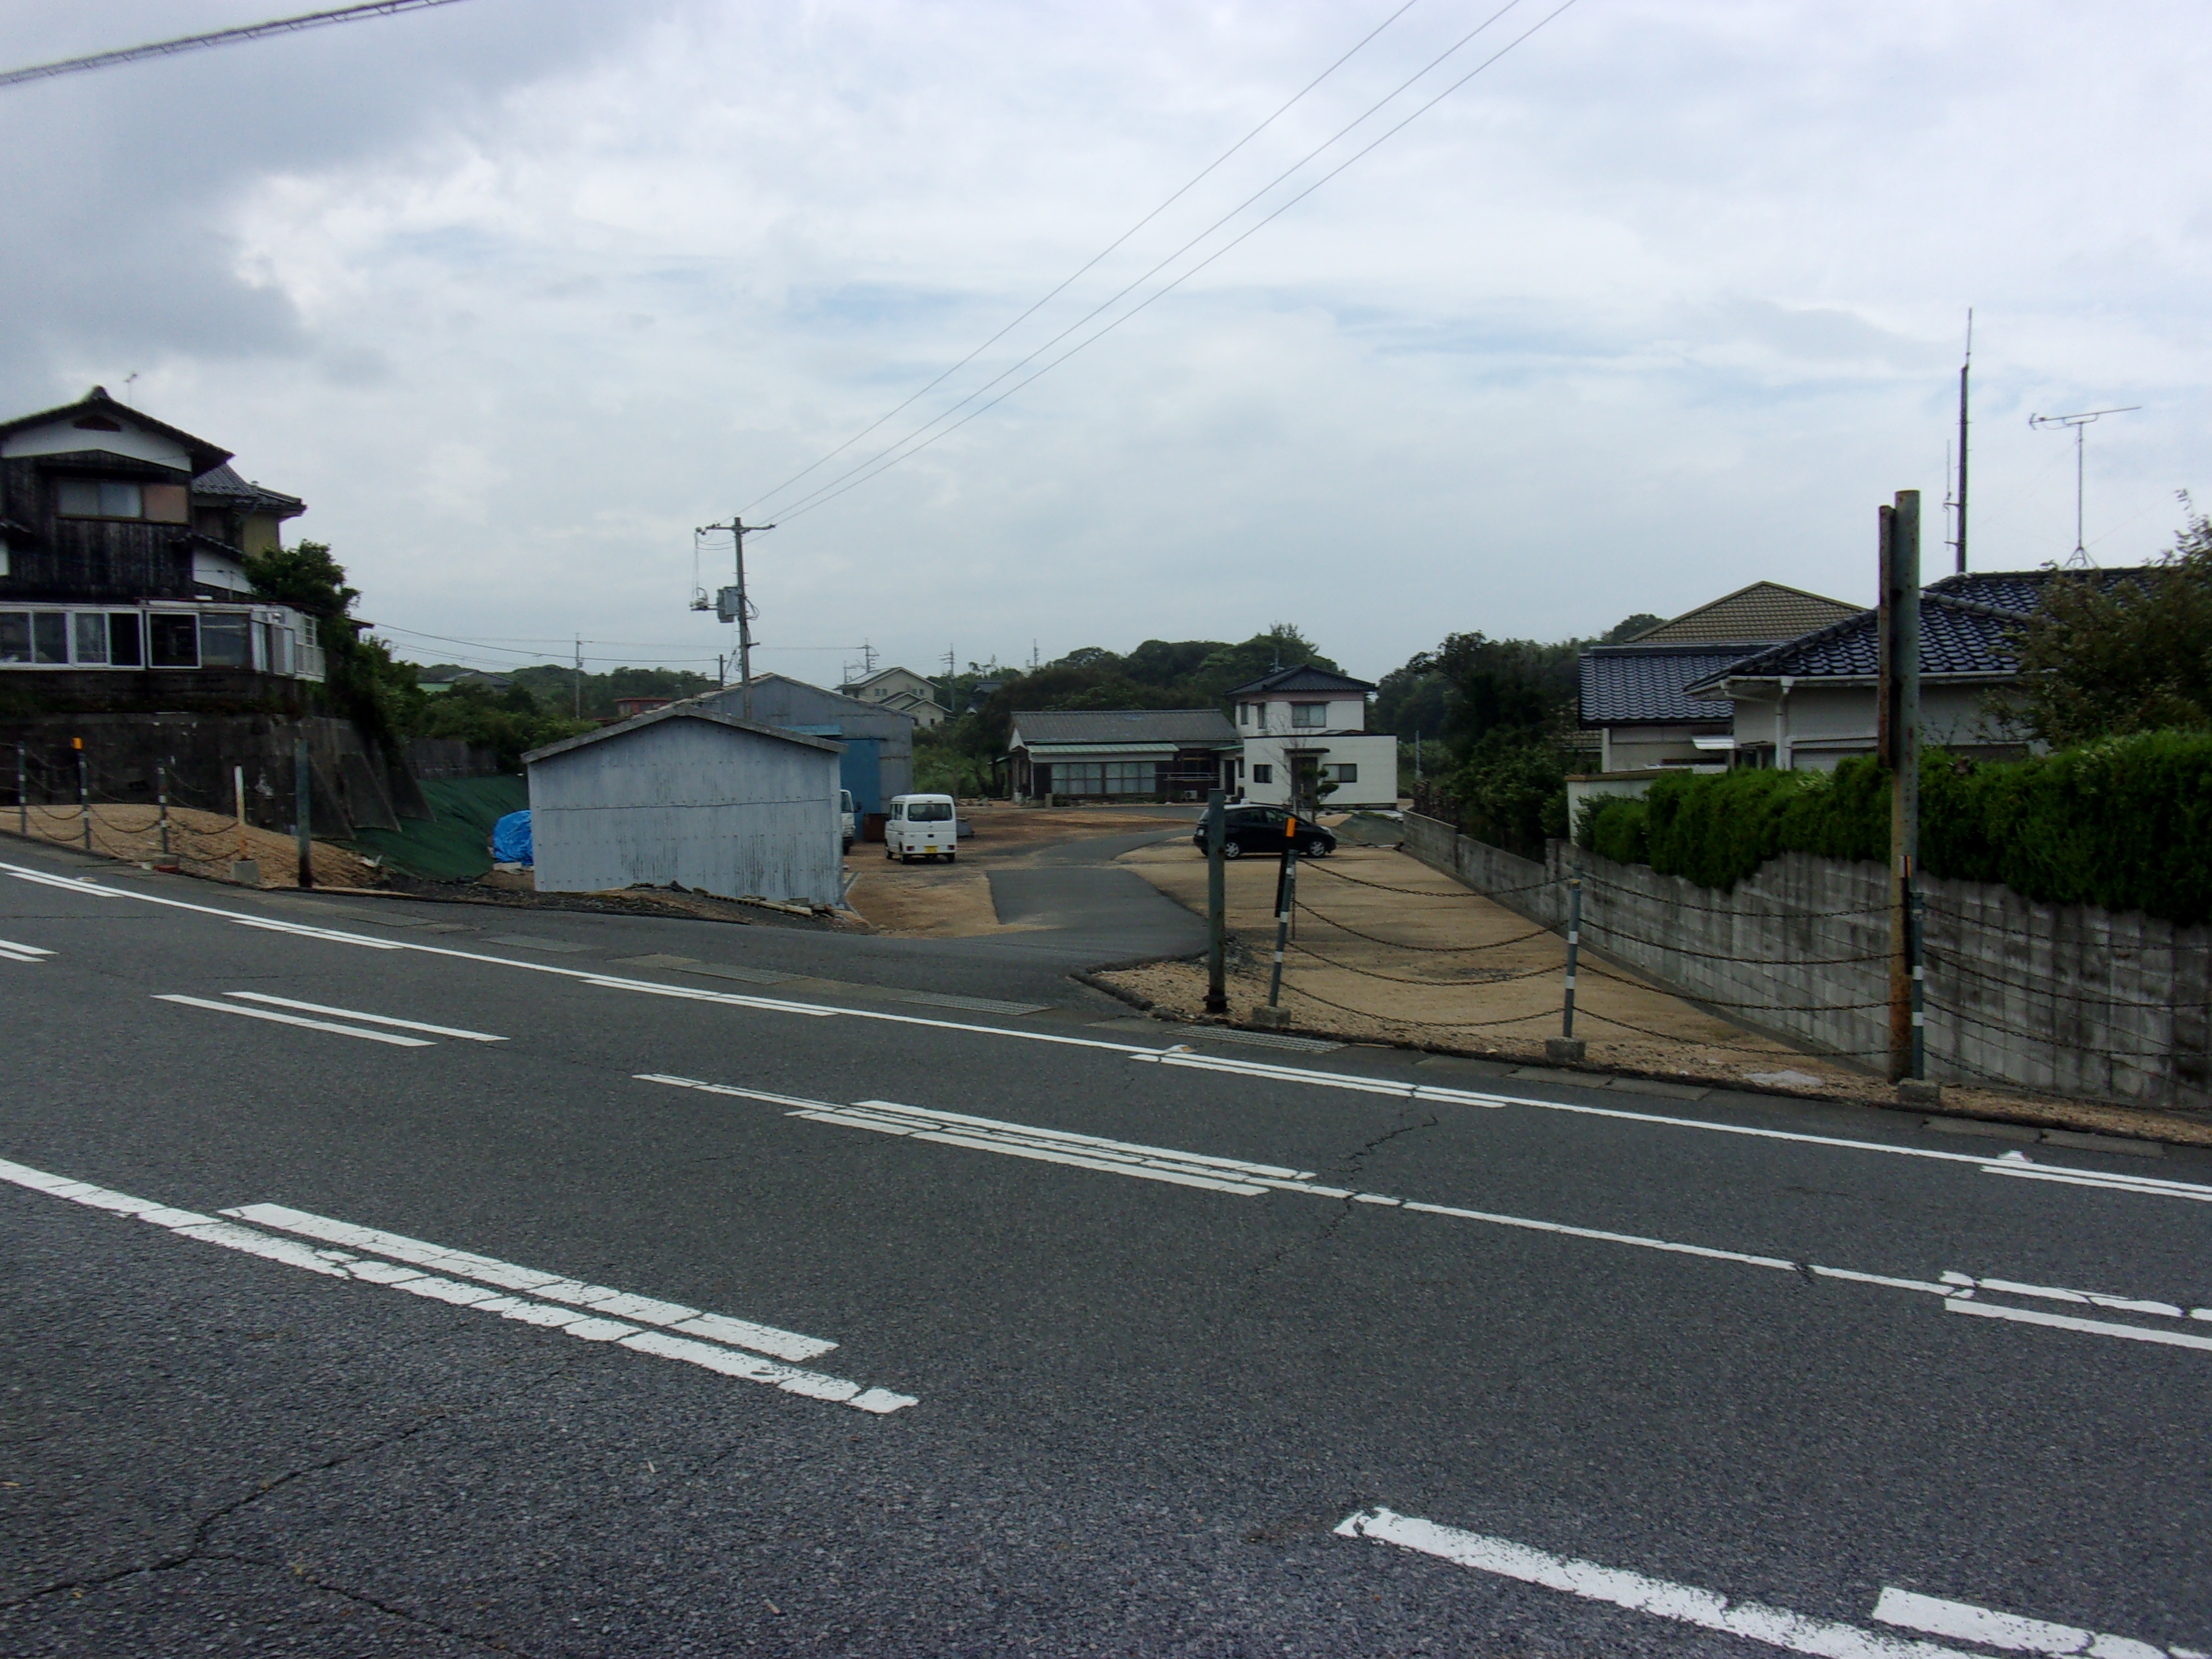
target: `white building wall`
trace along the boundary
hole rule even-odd
[[[596,891],[671,883],[727,897],[758,896],[782,901],[834,904],[842,900],[843,865],[838,818],[839,754],[697,720],[668,719],[533,763],[529,769],[536,883],[541,891]]]
[[[1397,741],[1394,735],[1353,733],[1316,738],[1264,737],[1247,739],[1242,750],[1243,769],[1237,783],[1248,801],[1263,805],[1285,805],[1291,798],[1291,759],[1295,754],[1325,748],[1321,764],[1331,768],[1348,763],[1357,768],[1357,781],[1342,784],[1322,801],[1326,811],[1350,810],[1363,806],[1394,807],[1397,800]],[[1262,783],[1255,780],[1255,766],[1269,768],[1269,781]]]
[[[101,451],[188,471],[191,463],[187,451],[174,441],[140,429],[124,418],[117,417],[122,430],[112,432],[83,429],[74,426],[73,420],[87,411],[79,411],[77,416],[14,434],[0,442],[0,456],[14,457]]]

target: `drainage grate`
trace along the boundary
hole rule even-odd
[[[1308,1053],[1332,1052],[1346,1045],[1334,1041],[1215,1027],[1184,1028],[1183,1035],[1200,1040],[1242,1044]]]
[[[1038,1005],[937,993],[902,991],[890,994],[894,1000],[905,1002],[950,1007],[975,1012],[1017,1015],[1044,1011],[1050,1005]]]

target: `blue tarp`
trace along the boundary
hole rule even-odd
[[[527,809],[506,814],[496,821],[492,830],[491,851],[494,860],[499,863],[515,863],[530,866],[533,862],[531,811]]]

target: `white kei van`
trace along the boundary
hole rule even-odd
[[[840,788],[839,793],[839,808],[841,853],[850,854],[856,837],[855,803],[851,790]]]
[[[948,861],[956,860],[958,826],[955,799],[947,794],[912,794],[895,797],[890,803],[884,829],[885,857],[909,862],[915,856],[942,857]]]

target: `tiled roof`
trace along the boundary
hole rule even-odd
[[[1593,647],[1580,658],[1580,717],[1583,726],[1593,726],[1644,722],[1727,722],[1734,712],[1731,702],[1690,697],[1686,687],[1718,674],[1758,646],[1758,641],[1710,646],[1623,646]]]
[[[1226,695],[1231,697],[1260,697],[1273,693],[1287,694],[1303,692],[1364,693],[1376,690],[1375,684],[1312,665],[1299,665],[1276,671],[1260,678],[1232,689]]]
[[[1024,743],[1074,743],[1094,744],[1166,742],[1193,746],[1218,744],[1232,745],[1240,741],[1235,728],[1218,708],[1189,709],[1018,711],[1012,715],[1012,730]]]
[[[1771,581],[1759,581],[1657,625],[1623,643],[1645,645],[1790,640],[1855,615],[1856,606]]]
[[[233,502],[246,511],[258,510],[274,513],[282,517],[295,517],[306,511],[306,504],[299,499],[246,481],[227,462],[198,475],[191,481],[191,492],[197,496]]]

